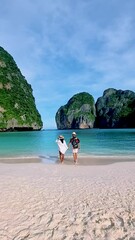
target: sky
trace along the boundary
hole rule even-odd
[[[88,92],[94,97],[95,103],[103,94],[104,90],[111,88],[135,91],[135,0],[41,0],[29,0],[25,1],[19,0],[0,0],[0,45],[11,54],[28,83],[31,84],[36,105],[42,119],[44,128],[49,129],[56,128],[55,117],[56,113],[60,107],[66,104],[73,95],[82,92]]]

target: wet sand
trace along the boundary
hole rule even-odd
[[[25,163],[41,163],[42,162],[41,158],[37,157],[33,158],[35,157],[23,157],[25,158],[21,157],[23,158],[18,157],[16,158],[0,158],[0,163],[16,164]]]
[[[135,162],[135,156],[90,156],[84,157],[78,156],[78,165],[85,165],[83,166],[88,165],[92,166],[97,165],[106,165],[115,163],[120,162]],[[64,162],[64,164],[69,165],[70,165],[74,164],[73,159],[73,157],[72,156],[68,157],[66,155]],[[60,163],[59,159],[58,161],[57,159],[56,163]]]
[[[94,160],[80,157],[78,165],[74,165],[71,158],[67,158],[67,163],[61,164],[26,163],[18,164],[0,163],[0,191],[1,195],[0,200],[0,240],[65,240],[118,240],[122,239],[127,240],[135,240],[135,165],[134,158],[126,158],[114,158],[110,159],[107,165],[108,160],[103,158],[104,164],[101,164],[100,160],[97,156]]]

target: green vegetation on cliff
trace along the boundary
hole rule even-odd
[[[23,129],[23,128],[27,129],[38,130],[42,128],[42,122],[41,117],[39,113],[36,108],[35,101],[34,97],[33,97],[31,85],[27,83],[26,79],[25,78],[21,73],[14,60],[11,55],[7,52],[1,47],[0,48],[0,129],[2,130],[6,130],[10,129],[13,130],[18,128]]]

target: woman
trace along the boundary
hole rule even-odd
[[[60,135],[56,141],[57,145],[58,143],[59,153],[61,163],[65,162],[64,161],[64,157],[66,150],[67,152],[68,147],[65,140],[64,141],[64,136]]]

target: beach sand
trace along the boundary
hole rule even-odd
[[[110,164],[105,164],[108,159],[104,159],[104,164],[100,164],[97,156],[95,165],[91,158],[91,164],[81,165],[88,159],[79,159],[79,165],[72,165],[72,159],[67,159],[71,164],[60,164],[26,163],[16,164],[0,163],[0,240],[88,240],[135,240],[135,161],[126,162],[125,158],[119,161],[115,158],[110,160]]]

